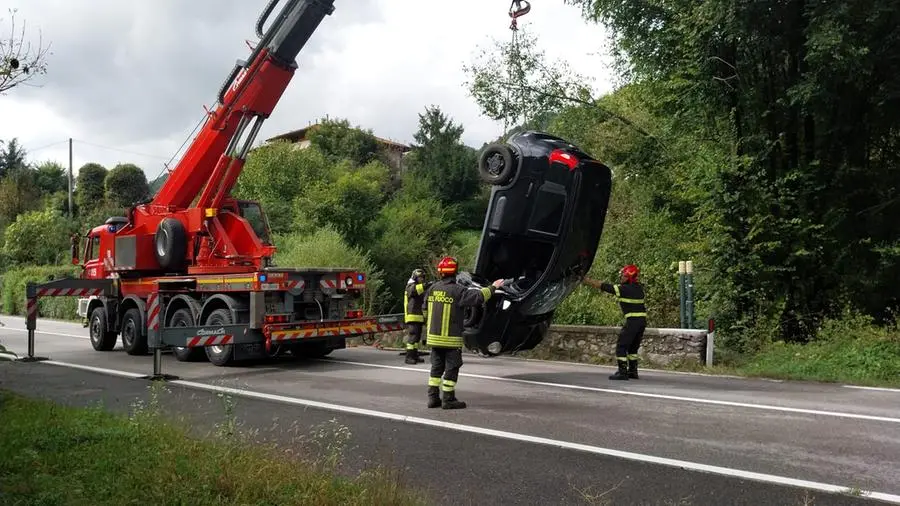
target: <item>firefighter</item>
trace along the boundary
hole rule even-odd
[[[637,266],[630,264],[623,267],[620,271],[620,284],[601,283],[595,280],[586,278],[583,282],[588,285],[614,295],[625,317],[625,322],[620,332],[616,348],[617,372],[608,378],[612,380],[618,380],[639,379],[638,370],[638,352],[646,326],[646,309],[644,299],[644,289],[638,281],[639,270]]]
[[[407,283],[404,294],[404,301],[405,321],[407,328],[407,335],[405,341],[406,353],[405,364],[416,364],[425,361],[419,356],[418,345],[422,336],[422,331],[425,319],[423,312],[424,300],[424,294],[428,286],[425,282],[425,273],[423,269],[414,269]]]
[[[492,285],[481,289],[464,287],[456,282],[458,263],[454,257],[444,257],[436,266],[441,279],[428,288],[425,294],[427,305],[426,339],[431,348],[431,370],[428,385],[428,408],[461,409],[466,408],[466,403],[458,400],[455,395],[455,389],[462,361],[464,308],[468,306],[479,306],[489,299],[502,284],[503,280],[495,280]],[[444,399],[439,396],[442,390]]]

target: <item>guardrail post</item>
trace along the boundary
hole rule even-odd
[[[34,283],[30,282],[26,284],[26,318],[27,340],[27,356],[18,360],[24,362],[31,362],[47,360],[47,357],[39,357],[35,356],[35,338],[36,322],[38,310],[38,296],[36,287]]]
[[[694,313],[693,284],[693,262],[689,260],[685,262],[685,302],[684,307],[686,319],[686,328],[694,328]]]
[[[705,361],[705,365],[709,367],[713,365],[714,351],[715,322],[714,319],[708,319],[708,329],[706,338]]]
[[[678,261],[678,282],[679,298],[680,320],[680,328],[687,328],[686,322],[685,299],[685,277],[686,265],[685,261]]]
[[[153,374],[145,378],[153,381],[178,379],[177,376],[162,374],[162,349],[164,345],[162,338],[162,333],[164,328],[161,322],[165,304],[158,291],[158,287],[148,296],[147,305],[147,329],[148,345],[153,353]]]

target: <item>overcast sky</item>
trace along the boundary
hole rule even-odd
[[[245,40],[255,40],[254,25],[267,0],[7,0],[2,4],[18,9],[17,22],[25,21],[27,38],[36,41],[39,31],[52,45],[48,74],[33,82],[41,87],[20,86],[0,97],[0,139],[18,138],[29,152],[29,161],[54,160],[68,164],[67,138],[74,138],[74,168],[93,160],[109,167],[121,162],[136,162],[152,180],[192,131],[235,62],[250,55]],[[270,119],[265,124],[257,141],[313,123],[324,115],[345,118],[384,137],[409,144],[417,127],[417,114],[433,103],[465,127],[464,142],[475,147],[500,134],[503,126],[482,116],[464,86],[463,64],[471,61],[479,46],[489,46],[491,38],[509,39],[508,0],[335,0],[336,11],[324,20],[298,58],[300,67]],[[605,55],[606,35],[600,26],[584,23],[577,8],[565,5],[562,0],[532,0],[532,11],[519,22],[537,36],[548,57],[564,57],[579,73],[592,77],[597,92],[610,91],[613,80]],[[1,12],[3,37],[9,33],[9,13]]]

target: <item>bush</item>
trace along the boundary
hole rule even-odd
[[[0,279],[0,303],[5,314],[25,316],[25,287],[27,282],[42,283],[52,279],[61,279],[65,277],[77,277],[80,269],[70,266],[24,266],[11,269],[4,273]],[[39,299],[39,317],[71,320],[76,319],[77,297],[46,297]]]
[[[826,319],[813,340],[807,344],[775,342],[763,346],[762,351],[746,360],[740,371],[749,375],[789,379],[825,381],[877,385],[900,385],[900,327],[882,327],[874,325],[871,318],[858,314],[846,312],[840,319]]]
[[[433,257],[442,250],[449,227],[444,208],[436,200],[419,200],[402,195],[387,204],[381,211],[370,227],[370,237],[373,237],[371,253],[374,260],[385,271],[385,278],[394,304],[390,307],[398,307],[402,299],[402,291],[412,269],[425,267],[432,262]]]
[[[68,258],[69,252],[69,237],[65,218],[54,210],[27,212],[19,215],[15,221],[7,227],[4,238],[3,255],[10,264],[56,264]]]
[[[348,245],[336,230],[326,227],[308,235],[297,234],[276,236],[275,243],[278,247],[275,259],[278,266],[298,268],[311,267],[351,268],[365,272],[368,278],[364,295],[363,308],[367,314],[379,314],[385,306],[385,293],[384,275],[373,263],[365,253]]]

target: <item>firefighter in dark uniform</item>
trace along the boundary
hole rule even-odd
[[[419,357],[418,344],[421,340],[423,327],[425,319],[423,312],[424,300],[424,295],[428,286],[425,282],[425,272],[421,269],[414,269],[407,283],[404,294],[404,308],[405,316],[404,320],[407,327],[407,334],[405,342],[406,352],[405,364],[416,364],[425,361]]]
[[[503,281],[498,279],[490,286],[479,289],[465,287],[456,283],[458,263],[453,257],[445,257],[438,263],[437,270],[442,278],[428,288],[425,294],[427,308],[426,337],[431,349],[431,370],[428,385],[428,408],[461,409],[466,408],[466,403],[458,400],[455,395],[455,389],[462,362],[464,307],[469,306],[479,306],[490,298]],[[442,390],[444,399],[439,396]]]
[[[588,285],[614,295],[621,308],[625,318],[625,323],[619,335],[616,351],[616,357],[618,368],[617,372],[608,378],[612,380],[618,380],[639,379],[638,370],[638,352],[646,326],[646,313],[644,289],[638,281],[639,270],[636,265],[631,264],[623,267],[620,272],[620,284],[603,283],[590,279],[585,279],[584,283]]]

